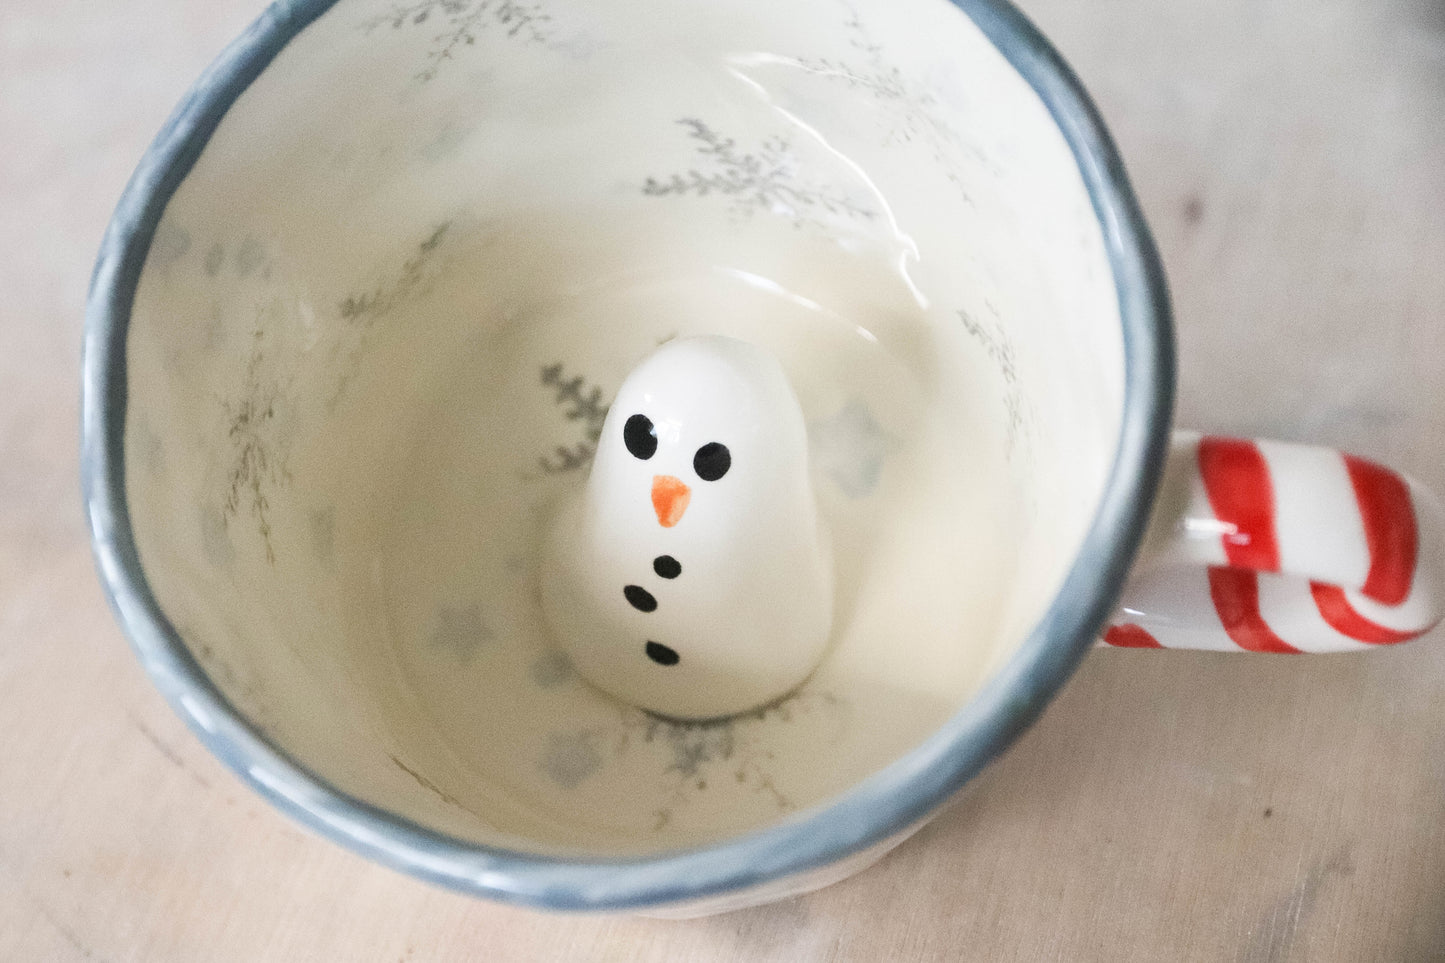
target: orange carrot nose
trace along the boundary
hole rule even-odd
[[[690,488],[676,476],[664,475],[654,476],[651,492],[651,499],[660,525],[666,528],[674,527],[681,519],[690,501]]]

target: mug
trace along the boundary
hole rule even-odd
[[[120,622],[155,684],[213,753],[285,813],[366,857],[461,892],[537,907],[693,916],[812,890],[861,869],[917,829],[1029,725],[1093,645],[1303,652],[1365,649],[1422,635],[1440,619],[1441,513],[1431,495],[1385,467],[1324,449],[1172,432],[1173,342],[1164,273],[1119,158],[1085,91],[1043,37],[1004,0],[791,0],[787,4],[546,0],[282,0],[209,68],[163,129],[127,187],[101,247],[87,310],[83,416],[84,491],[99,571]],[[541,612],[540,535],[611,436],[607,408],[626,372],[661,344],[693,334],[724,334],[762,347],[782,365],[806,422],[809,479],[834,547],[833,632],[822,665],[786,699],[728,718],[689,723],[648,714],[593,689],[551,639]]]

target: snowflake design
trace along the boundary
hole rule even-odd
[[[343,319],[355,323],[369,322],[386,314],[417,291],[428,276],[429,263],[448,232],[452,222],[445,222],[434,229],[430,235],[419,243],[416,253],[405,261],[396,277],[380,285],[371,291],[348,295],[338,304],[338,312]]]
[[[725,719],[696,722],[670,720],[632,709],[624,716],[622,737],[616,746],[618,754],[626,753],[634,736],[642,745],[660,744],[666,748],[663,776],[674,783],[669,801],[654,812],[654,831],[659,831],[671,822],[678,807],[686,806],[697,793],[708,791],[710,780],[730,781],[770,798],[781,814],[797,809],[799,804],[776,785],[773,772],[776,760],[773,752],[763,747],[758,734],[763,725],[791,724],[797,719],[820,713],[824,718],[840,719],[845,712],[842,702],[830,693],[797,692],[775,704]]]
[[[850,9],[850,15],[844,26],[851,34],[849,44],[864,57],[865,63],[861,66],[827,58],[805,59],[798,62],[812,72],[838,78],[851,88],[867,92],[881,100],[904,104],[908,111],[907,121],[916,120],[910,115],[936,106],[936,100],[929,91],[914,89],[905,79],[900,68],[883,60],[883,47],[872,40],[857,12]],[[915,124],[910,123],[900,132],[904,139],[912,139]]]
[[[586,380],[580,376],[564,379],[564,365],[559,362],[542,368],[541,385],[556,388],[555,402],[559,406],[566,406],[565,418],[572,421],[583,420],[588,439],[595,442],[600,437],[608,406],[602,403],[602,389],[594,384],[588,391]]]
[[[548,749],[542,761],[542,767],[547,776],[564,789],[573,789],[596,772],[603,765],[603,758],[597,747],[599,733],[590,730],[567,733],[553,733],[549,735]]]
[[[252,352],[249,359],[241,398],[237,402],[222,401],[227,421],[227,436],[233,448],[232,465],[229,474],[229,486],[223,507],[223,519],[227,524],[239,515],[244,505],[256,521],[258,533],[263,542],[268,563],[274,565],[276,558],[273,544],[270,514],[272,492],[290,477],[275,449],[276,403],[281,391],[276,381],[262,378],[264,331],[259,327],[254,331]]]
[[[471,605],[462,607],[443,606],[439,611],[430,641],[434,648],[448,650],[454,653],[460,662],[466,664],[471,662],[480,648],[493,640],[496,634],[484,623],[479,606]]]
[[[985,301],[985,307],[994,320],[992,326],[986,326],[964,310],[960,309],[956,312],[968,334],[976,340],[996,367],[1004,384],[1004,402],[1008,423],[1007,442],[1009,454],[1012,454],[1018,436],[1025,426],[1025,408],[1021,390],[1019,386],[1014,347],[1007,337],[993,305]]]
[[[338,329],[339,333],[330,350],[330,357],[338,374],[327,403],[328,410],[334,410],[344,397],[361,364],[361,358],[368,344],[370,328],[411,300],[425,294],[445,265],[438,253],[452,228],[452,221],[447,221],[436,227],[420,241],[394,274],[385,277],[370,290],[348,294],[336,304],[336,312],[346,324]]]
[[[587,467],[595,456],[595,447],[585,442],[580,442],[573,446],[555,446],[552,455],[539,457],[539,465],[545,474],[563,474],[581,470]]]
[[[530,678],[540,689],[553,689],[571,680],[576,675],[570,659],[564,652],[554,650],[544,653],[533,662],[530,669]]]
[[[851,399],[833,416],[814,422],[810,427],[812,453],[819,467],[848,498],[857,499],[866,497],[875,491],[881,479],[885,459],[897,446],[897,441],[877,423],[868,407],[860,399]]]
[[[696,143],[696,151],[703,159],[702,170],[695,168],[661,177],[648,177],[642,185],[642,194],[653,197],[692,195],[700,198],[715,194],[731,198],[734,214],[745,219],[760,210],[789,218],[798,227],[817,221],[820,214],[867,220],[877,217],[877,212],[838,193],[799,182],[799,164],[786,137],[770,137],[752,151],[742,150],[735,139],[722,135],[700,118],[682,118],[676,122],[687,130],[687,136]]]
[[[385,25],[396,30],[432,23],[444,23],[444,29],[433,37],[433,45],[427,55],[427,65],[414,76],[423,83],[433,80],[446,62],[455,60],[461,49],[476,44],[477,36],[489,29],[500,29],[509,40],[546,44],[550,39],[550,17],[540,4],[507,0],[422,0],[406,5],[393,4],[389,12],[364,23],[364,29],[369,32]]]
[[[975,148],[970,147],[953,126],[941,115],[942,105],[936,95],[925,85],[910,80],[899,67],[886,59],[883,47],[873,39],[856,9],[849,7],[845,27],[850,32],[849,45],[860,55],[857,61],[828,58],[805,58],[795,61],[799,67],[817,75],[837,81],[851,89],[869,94],[883,106],[887,122],[883,139],[884,146],[922,142],[966,203],[973,203],[955,166],[959,152],[965,151],[997,173],[995,166]]]
[[[581,423],[586,439],[571,446],[556,446],[553,456],[539,459],[540,466],[546,474],[560,474],[580,470],[589,465],[595,454],[595,444],[600,438],[608,407],[602,400],[602,389],[594,384],[590,386],[582,376],[566,377],[564,365],[559,362],[541,368],[540,385],[555,390],[555,404],[563,409],[567,420]]]

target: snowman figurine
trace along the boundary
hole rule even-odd
[[[809,479],[806,430],[800,407],[778,361],[760,347],[725,336],[701,336],[670,341],[641,362],[624,381],[607,415],[590,475],[583,489],[560,507],[548,535],[542,566],[542,598],[549,624],[581,675],[605,692],[657,714],[677,719],[706,720],[741,713],[774,702],[799,685],[816,667],[830,638],[833,598],[831,554]]]

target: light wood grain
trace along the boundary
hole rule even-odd
[[[0,960],[990,960],[1413,961],[1445,958],[1445,633],[1397,651],[1313,659],[1118,652],[1096,653],[1037,727],[957,806],[873,870],[813,896],[693,923],[549,916],[467,900],[373,866],[288,824],[209,757],[148,684],[110,617],[93,574],[80,509],[76,464],[79,324],[91,260],[109,211],[145,145],[192,78],[260,8],[256,0],[6,0],[0,18]],[[1116,133],[1163,249],[1177,298],[1181,359],[1180,424],[1341,445],[1397,465],[1445,492],[1445,11],[1435,0],[1222,0],[1178,5],[1131,0],[1029,0],[1024,5],[1075,64]]]

